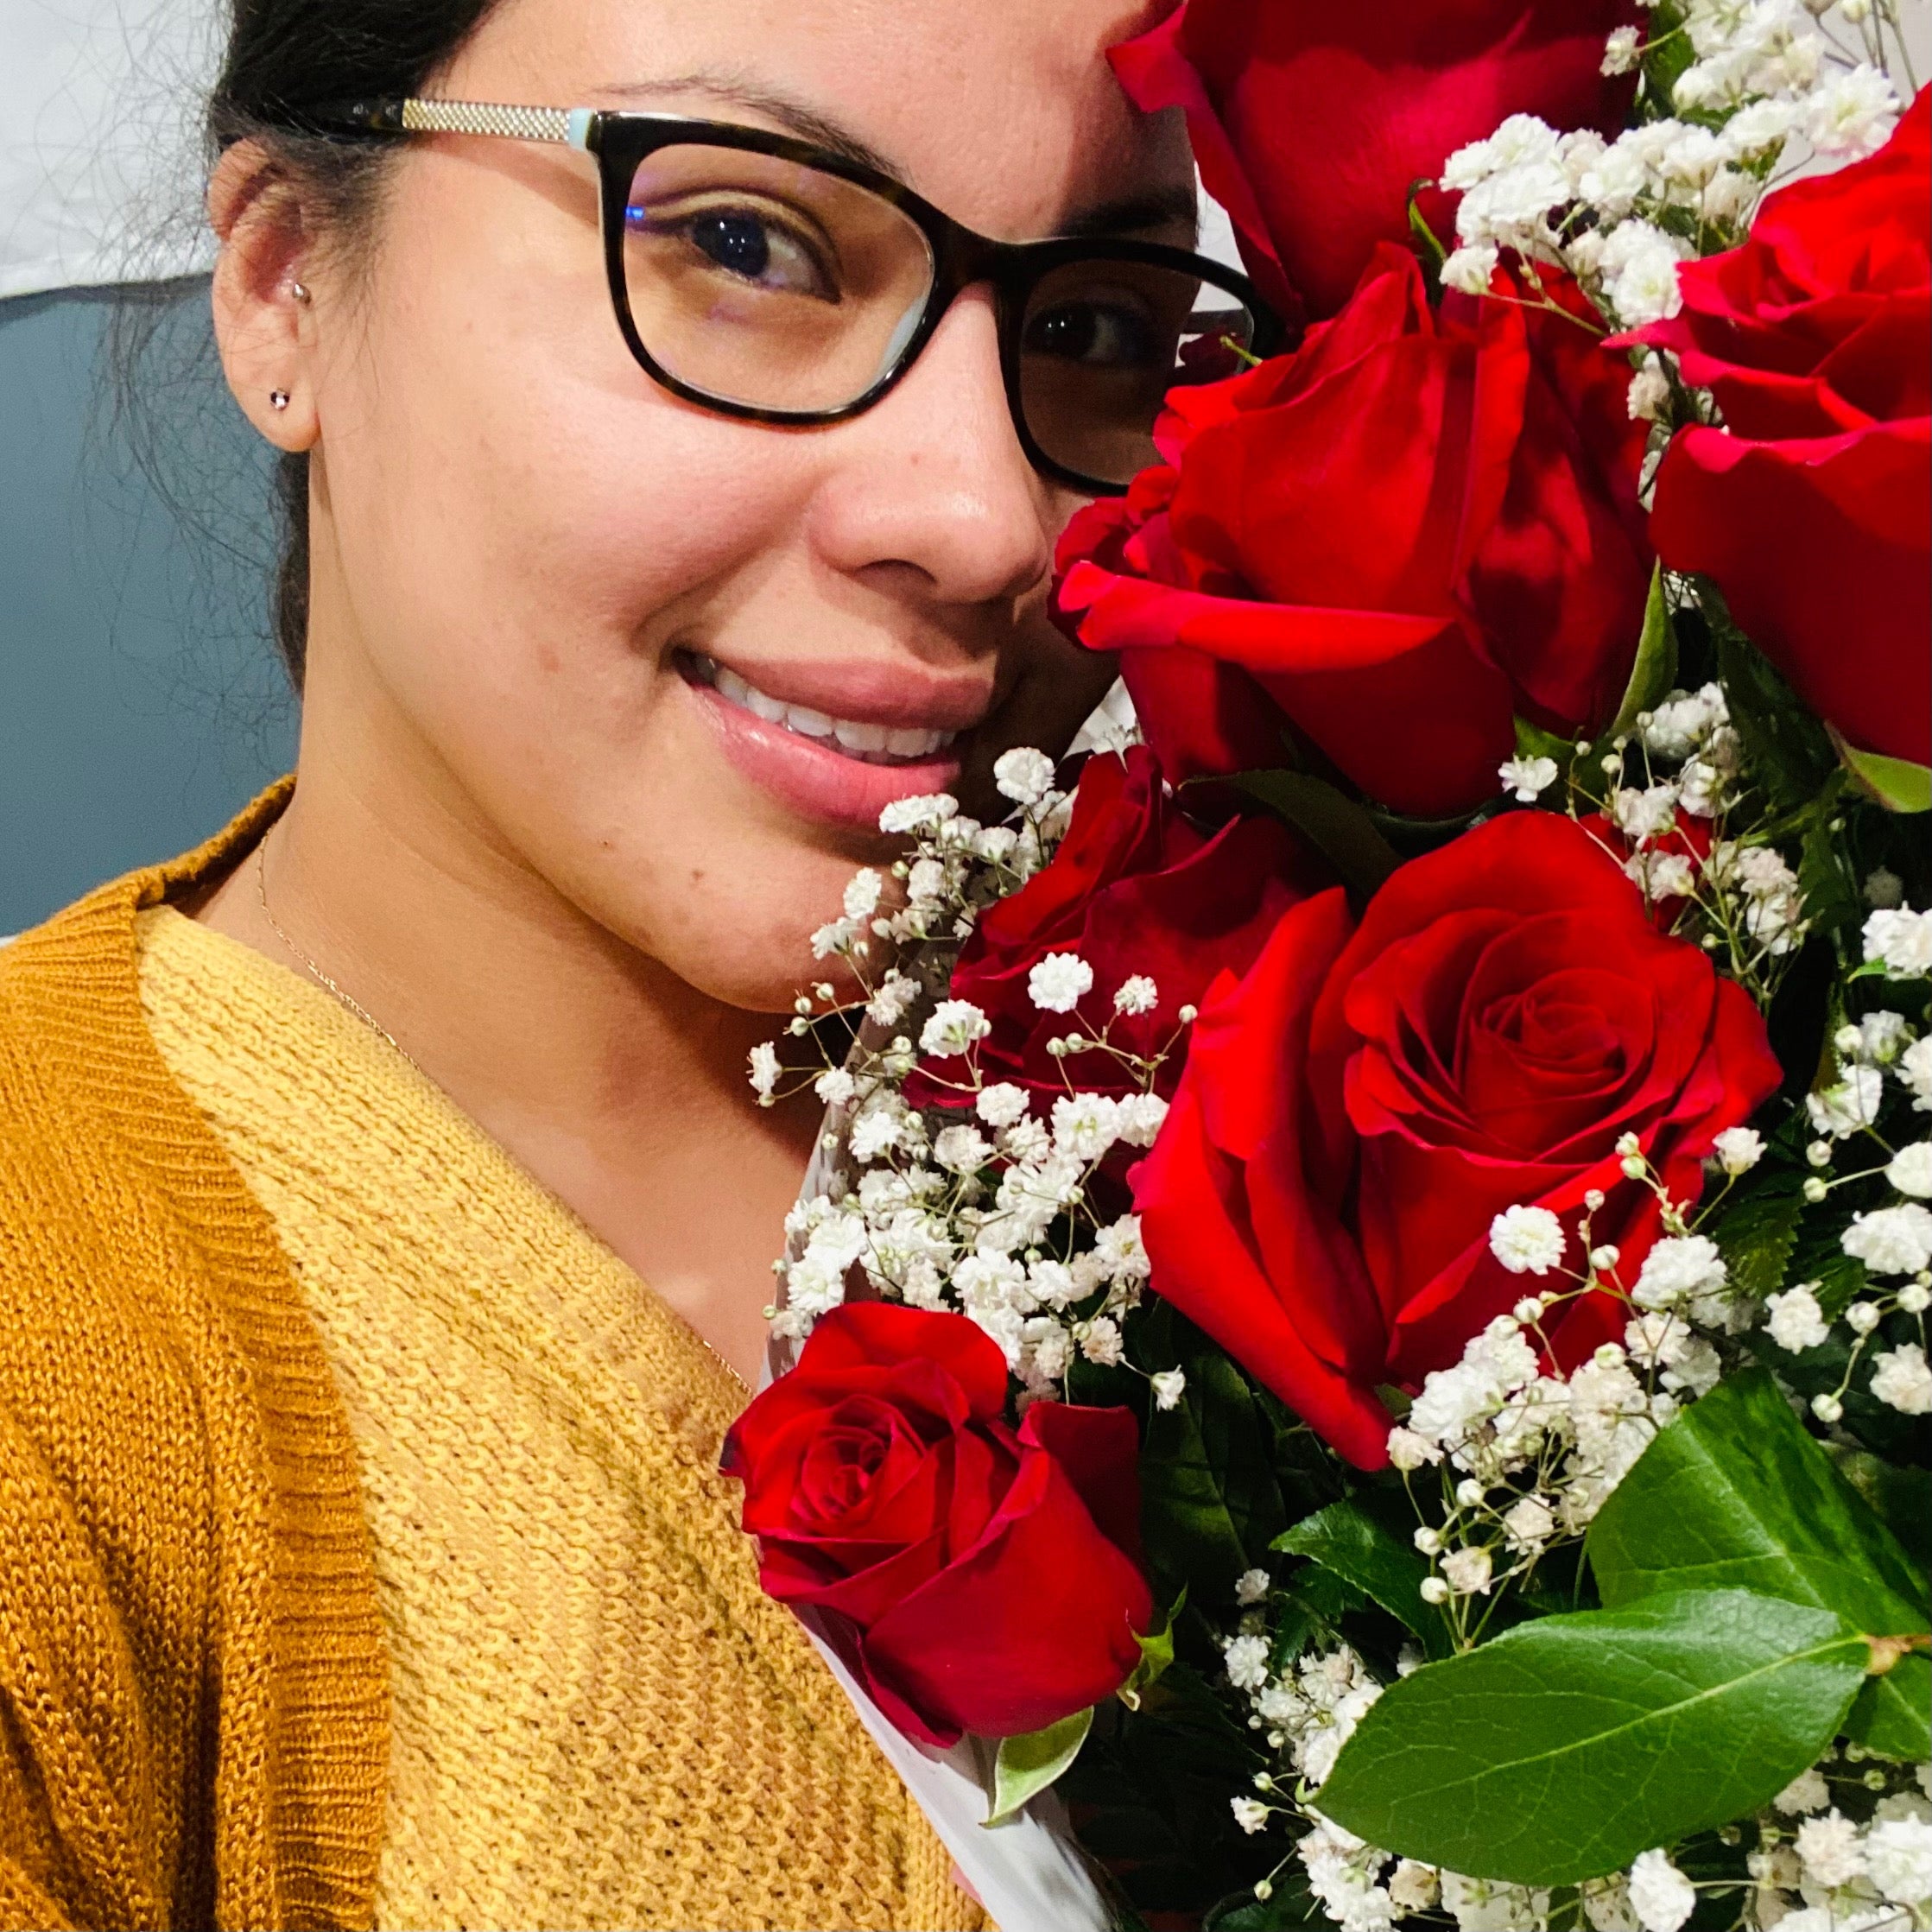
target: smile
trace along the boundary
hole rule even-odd
[[[839,718],[808,706],[787,702],[764,692],[710,656],[692,652],[685,660],[690,680],[715,691],[722,700],[765,722],[860,762],[881,765],[910,764],[930,759],[953,744],[961,734],[956,731],[915,726],[890,726],[872,721]]]

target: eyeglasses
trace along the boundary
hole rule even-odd
[[[1190,251],[1134,240],[997,242],[960,225],[897,181],[837,154],[759,128],[652,114],[409,98],[357,102],[287,117],[310,132],[362,137],[448,132],[569,145],[596,157],[607,277],[618,327],[637,362],[668,391],[721,415],[776,425],[827,425],[873,407],[903,379],[962,289],[989,283],[994,294],[1003,377],[1015,426],[1029,460],[1042,473],[1086,494],[1116,495],[1156,457],[1150,433],[1169,389],[1219,379],[1281,345],[1283,327],[1241,274]]]

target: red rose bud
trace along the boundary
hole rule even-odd
[[[1057,555],[1061,618],[1088,647],[1117,653],[1149,741],[1172,779],[1282,763],[1282,734],[1291,725],[1365,791],[1397,810],[1434,816],[1468,809],[1495,795],[1498,764],[1514,748],[1513,713],[1563,737],[1589,736],[1615,713],[1633,662],[1653,561],[1637,495],[1647,425],[1627,415],[1628,363],[1590,328],[1547,309],[1452,295],[1432,313],[1414,259],[1384,245],[1343,314],[1310,331],[1302,349],[1222,383],[1174,392],[1155,438],[1165,463],[1142,474],[1125,497],[1097,503],[1071,520]],[[1574,286],[1544,270],[1544,288],[1580,317],[1591,314]]]
[[[952,974],[950,997],[979,1004],[992,1027],[975,1051],[985,1082],[1012,1082],[1048,1100],[1065,1093],[1069,1075],[1080,1089],[1118,1097],[1140,1091],[1140,1083],[1111,1055],[1093,1051],[1064,1062],[1047,1052],[1048,1041],[1077,1030],[1091,1040],[1107,1029],[1110,1045],[1148,1059],[1172,1048],[1156,1089],[1171,1095],[1186,1047],[1178,1010],[1198,1003],[1219,972],[1246,969],[1287,908],[1332,883],[1332,875],[1284,826],[1270,819],[1242,820],[1210,833],[1188,822],[1168,795],[1156,757],[1143,746],[1125,754],[1092,757],[1081,772],[1067,832],[1051,862],[1018,892],[985,909]],[[1068,1011],[1042,1010],[1028,991],[1032,967],[1055,953],[1075,953],[1093,969],[1093,986]],[[937,1061],[908,1086],[915,1105],[964,1105],[959,1092],[941,1083],[965,1075],[959,1061]],[[1116,1010],[1115,997],[1131,979],[1153,982],[1155,1003]]]
[[[1138,1566],[1137,1433],[1131,1411],[1036,1402],[1016,1431],[1004,1421],[1008,1379],[1002,1351],[966,1316],[865,1302],[839,1308],[820,1320],[793,1370],[756,1397],[726,1436],[722,1466],[745,1485],[742,1527],[760,1539],[762,1587],[778,1601],[815,1610],[882,1709],[907,1734],[944,1746],[968,1731],[992,1738],[1028,1733],[1081,1710],[1117,1690],[1140,1660],[1136,1634],[1150,1627],[1153,1602]]]
[[[1661,1232],[1655,1194],[1623,1174],[1618,1138],[1632,1134],[1675,1201],[1696,1200],[1715,1135],[1747,1119],[1782,1078],[1756,1005],[1694,946],[1658,932],[1614,858],[1568,818],[1532,811],[1492,820],[1395,873],[1354,928],[1339,890],[1294,909],[1244,979],[1225,979],[1202,1009],[1188,1068],[1160,1140],[1134,1176],[1154,1285],[1359,1466],[1382,1463],[1390,1418],[1374,1390],[1390,1383],[1414,1390],[1536,1281],[1505,1270],[1488,1245],[1492,1219],[1513,1205],[1542,1207],[1563,1221],[1570,1268],[1583,1262],[1575,1229],[1590,1191],[1602,1192],[1593,1239],[1618,1245],[1627,1283]],[[1546,1324],[1561,1363],[1571,1365],[1623,1332],[1625,1304],[1599,1292],[1561,1304]]]
[[[1932,763],[1932,90],[1922,91],[1884,148],[1867,160],[1770,195],[1740,247],[1679,268],[1682,312],[1630,338],[1677,353],[1687,382],[1712,390],[1726,427],[1682,428],[1669,444],[1657,477],[1652,532],[1668,565],[1713,578],[1739,625],[1788,677],[1800,698],[1860,749]]]
[[[1343,306],[1378,242],[1408,239],[1407,201],[1413,182],[1436,180],[1451,152],[1492,132],[1507,113],[1535,114],[1561,131],[1593,126],[1609,138],[1622,129],[1636,79],[1602,74],[1606,41],[1612,29],[1644,19],[1633,0],[1390,0],[1373,7],[1319,6],[1308,0],[1190,0],[1159,26],[1109,54],[1127,94],[1143,111],[1182,106],[1206,188],[1229,211],[1249,272],[1279,304],[1326,317]],[[1452,244],[1455,198],[1431,187],[1420,200],[1435,234]]]

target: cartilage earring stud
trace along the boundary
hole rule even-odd
[[[271,408],[279,413],[287,409],[290,401],[289,394],[285,390],[278,389],[270,391]]]

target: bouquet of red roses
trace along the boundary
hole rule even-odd
[[[1306,1923],[1879,1931],[1932,1925],[1929,1304],[1932,1293],[1932,92],[1902,101],[1895,0],[1841,9],[1848,46],[1793,0],[1487,0],[1346,19],[1287,4],[1197,0],[1115,59],[1140,105],[1181,105],[1257,282],[1306,326],[1289,353],[1170,396],[1152,467],[1067,531],[1057,602],[1070,633],[1118,659],[1138,729],[1066,773],[1032,751],[998,762],[1009,820],[985,825],[937,796],[890,808],[904,859],[854,879],[789,1037],[818,1050],[829,1150],[794,1217],[774,1325],[798,1363],[752,1404],[727,1447],[773,1593],[801,1606],[909,1736],[995,1739],[990,1811],[1004,1815],[1055,1780],[1126,1921],[1251,1932]],[[770,1047],[751,1077],[770,1096],[788,1074]]]

